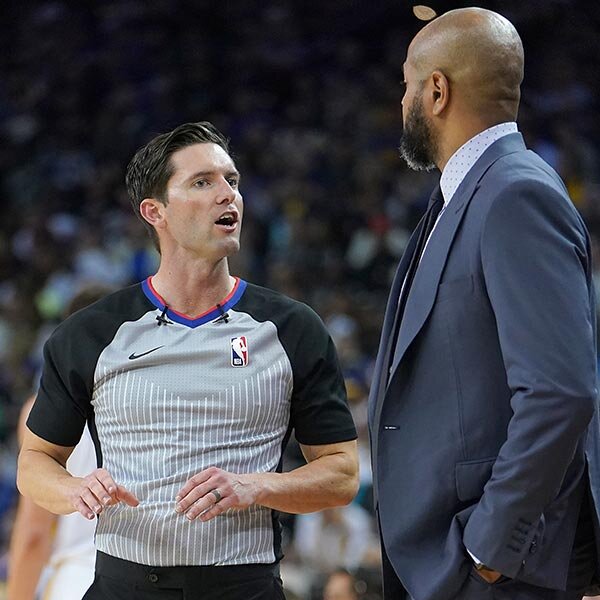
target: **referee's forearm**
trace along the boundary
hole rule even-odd
[[[348,504],[358,492],[358,469],[353,457],[340,453],[320,457],[305,465],[287,473],[267,473],[248,475],[250,479],[257,484],[259,489],[256,503],[280,511],[298,514],[307,513]]]
[[[78,484],[78,479],[71,476],[62,465],[54,459],[41,451],[23,448],[19,456],[17,478],[17,486],[22,495],[32,500],[39,506],[55,514],[69,514],[75,511],[69,496],[69,491]]]

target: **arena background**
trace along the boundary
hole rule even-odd
[[[396,151],[401,133],[402,66],[408,42],[423,23],[414,17],[411,2],[383,0],[265,1],[108,0],[79,2],[1,3],[0,53],[0,183],[3,209],[0,224],[0,479],[0,577],[5,577],[7,544],[15,504],[16,419],[20,405],[33,388],[40,366],[41,346],[72,296],[87,284],[122,286],[142,279],[153,270],[157,259],[143,230],[130,211],[123,184],[125,165],[136,148],[154,135],[185,121],[210,120],[227,134],[243,177],[241,188],[246,204],[241,254],[232,261],[232,272],[310,303],[322,315],[338,346],[362,443],[363,480],[358,499],[350,508],[288,521],[284,572],[291,597],[317,599],[325,573],[340,565],[357,571],[363,598],[377,598],[377,539],[371,514],[364,404],[392,271],[439,175],[410,173]],[[528,144],[558,170],[587,222],[597,251],[600,232],[600,127],[597,78],[600,71],[600,4],[590,0],[505,0],[480,3],[512,19],[525,45],[526,73],[519,123]],[[428,2],[438,13],[470,2]],[[288,464],[298,459],[292,447]]]

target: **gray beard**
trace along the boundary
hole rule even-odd
[[[429,172],[436,168],[436,164],[432,160],[428,151],[427,144],[421,144],[421,140],[417,140],[409,135],[403,134],[400,144],[399,150],[402,157],[405,161],[409,168],[415,171],[424,171]]]
[[[430,171],[436,168],[434,158],[437,153],[437,141],[432,134],[423,114],[422,102],[419,99],[414,105],[408,116],[401,140],[399,149],[402,156],[410,169],[417,171]]]

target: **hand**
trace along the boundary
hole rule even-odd
[[[81,479],[75,479],[78,483],[70,494],[70,500],[74,508],[87,519],[90,520],[100,513],[107,506],[123,502],[130,506],[139,506],[139,501],[135,495],[124,487],[116,484],[110,474],[104,469],[100,468],[95,470],[87,476]]]
[[[502,575],[500,572],[490,569],[483,567],[476,571],[479,576],[484,579],[487,583],[491,584],[495,583],[499,580]]]
[[[176,497],[176,512],[183,514],[191,521],[199,517],[201,521],[207,521],[230,509],[244,509],[256,502],[258,495],[258,486],[252,481],[250,475],[234,474],[215,467],[211,467],[198,473],[189,479],[178,493]]]

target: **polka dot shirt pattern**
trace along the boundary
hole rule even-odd
[[[440,181],[440,185],[444,199],[444,210],[448,205],[457,189],[469,171],[489,146],[499,139],[505,136],[518,131],[516,122],[507,122],[489,128],[473,137],[456,151],[452,156],[446,165],[442,173]]]

